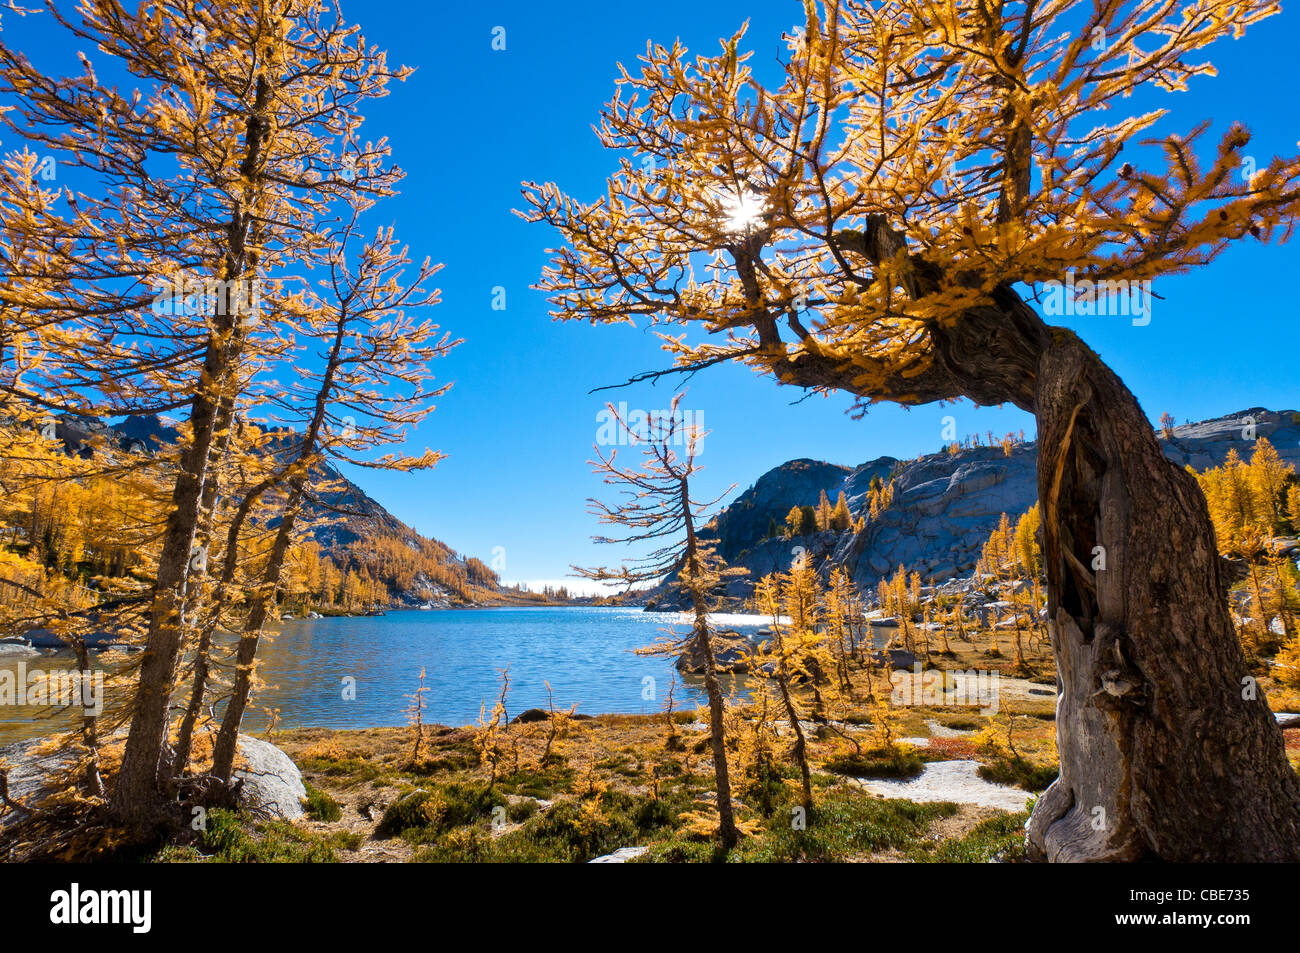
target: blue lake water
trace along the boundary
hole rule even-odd
[[[670,628],[681,635],[689,631],[676,614],[649,613],[633,608],[529,608],[405,611],[374,618],[337,618],[284,622],[282,631],[261,655],[260,673],[269,686],[255,700],[262,709],[279,708],[281,726],[364,727],[403,724],[422,666],[426,669],[425,721],[459,726],[476,720],[484,702],[490,715],[500,684],[499,670],[508,664],[511,688],[506,704],[511,717],[527,708],[547,706],[546,683],[550,684],[557,708],[577,703],[580,714],[659,712],[674,671],[672,659],[635,655],[635,649],[651,645]],[[685,707],[703,701],[702,679],[678,676],[677,703]],[[355,678],[356,699],[345,700],[343,678]],[[763,620],[754,617],[747,628],[758,628]]]
[[[681,616],[629,608],[511,608],[392,612],[382,617],[345,617],[283,622],[282,630],[260,648],[258,673],[267,686],[255,695],[244,725],[254,731],[266,724],[268,710],[279,709],[278,726],[352,728],[406,724],[410,695],[416,690],[421,667],[426,668],[425,723],[464,725],[477,720],[482,702],[490,712],[500,685],[499,670],[509,664],[511,688],[506,707],[511,717],[529,707],[545,707],[548,680],[558,709],[577,704],[580,714],[659,712],[675,670],[671,658],[635,655],[636,649],[654,644],[670,628],[680,635],[690,630]],[[49,733],[49,710],[0,706],[0,741]],[[702,678],[678,675],[674,706],[681,710],[704,702]],[[62,654],[23,657],[27,669],[71,667],[70,656]],[[764,625],[764,618],[728,616],[718,618],[722,627],[748,633]],[[723,684],[744,694],[744,679],[738,677]],[[15,669],[17,659],[0,656],[0,669]],[[355,679],[355,698],[345,697],[346,679]],[[60,727],[70,726],[72,720],[59,717]]]

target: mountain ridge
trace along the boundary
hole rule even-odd
[[[1008,445],[963,447],[954,453],[944,450],[907,461],[883,455],[854,468],[800,457],[768,470],[709,522],[700,535],[716,544],[718,552],[730,565],[749,569],[749,576],[729,584],[728,596],[748,596],[755,580],[773,571],[785,571],[799,554],[808,553],[819,569],[844,565],[860,589],[869,592],[880,578],[893,573],[900,564],[919,572],[925,581],[938,583],[973,570],[983,543],[1005,512],[1013,521],[1037,502],[1036,440]],[[1221,464],[1233,447],[1246,458],[1255,443],[1244,434],[1269,439],[1283,460],[1300,468],[1300,414],[1257,407],[1174,427],[1170,437],[1159,436],[1167,458],[1200,471]],[[781,526],[792,506],[815,506],[823,490],[832,502],[842,490],[854,520],[866,515],[868,493],[873,477],[894,482],[894,501],[863,527],[792,537],[766,535],[770,520]]]
[[[324,463],[303,507],[302,533],[343,569],[368,567],[363,543],[385,537],[397,539],[428,563],[447,568],[442,581],[430,577],[428,572],[418,573],[410,583],[395,586],[389,579],[390,605],[404,607],[443,607],[455,604],[492,604],[518,595],[505,587],[484,562],[458,552],[441,540],[423,535],[393,515],[389,510],[332,466]],[[178,439],[179,431],[167,420],[157,415],[128,416],[113,424],[98,418],[65,414],[53,418],[50,436],[61,441],[67,455],[92,460],[97,448],[110,445],[127,454],[152,454]],[[286,430],[283,437],[272,442],[272,453],[286,453],[292,447]],[[454,585],[463,576],[464,586]]]

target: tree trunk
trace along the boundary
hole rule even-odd
[[[192,751],[193,733],[200,715],[210,669],[212,641],[216,631],[220,626],[228,589],[233,583],[239,559],[238,543],[241,530],[253,505],[277,480],[275,475],[252,488],[244,497],[234,515],[228,531],[222,572],[211,602],[210,617],[201,624],[201,633],[196,647],[190,697],[178,729],[173,761],[173,778],[179,778],[186,772]]]
[[[795,739],[791,751],[800,772],[801,782],[801,802],[806,814],[811,815],[813,808],[811,786],[811,775],[807,755],[807,744],[797,709],[793,702],[790,691],[790,678],[778,626],[774,625],[772,630],[777,644],[779,672],[778,681],[782,702],[790,727]]]
[[[762,304],[752,258],[738,252],[736,263],[749,297],[760,342],[776,356],[770,368],[784,383],[846,390],[863,398],[917,404],[964,397],[984,406],[1010,402],[1037,416],[1038,475],[1049,620],[1060,689],[1057,718],[1060,777],[1036,803],[1027,831],[1030,856],[1054,861],[1159,859],[1171,861],[1300,860],[1300,778],[1286,759],[1281,731],[1249,673],[1230,617],[1213,528],[1203,494],[1193,477],[1165,458],[1151,424],[1120,379],[1068,329],[1048,326],[1008,284],[993,289],[991,302],[927,327],[933,350],[928,363],[885,371],[870,393],[862,389],[860,368],[821,353],[801,324],[788,322],[810,345],[791,358],[777,331],[776,314]],[[908,246],[882,215],[869,215],[864,230],[839,233],[836,243],[878,265]],[[915,256],[902,281],[913,298],[941,290],[939,266]]]
[[[1048,587],[1048,611],[1060,687],[1057,718],[1061,774],[1036,805],[1027,830],[1031,857],[1056,861],[1094,860],[1243,861],[1300,860],[1300,779],[1285,758],[1282,733],[1249,672],[1230,618],[1213,529],[1203,495],[1194,478],[1165,458],[1150,422],[1120,380],[1073,334],[1053,328],[1052,341],[1039,360],[1035,398],[1039,443],[1038,474]]]
[[[233,689],[215,742],[212,774],[228,784],[231,778],[241,722],[251,693],[255,658],[266,619],[274,603],[283,565],[292,537],[293,529],[302,499],[305,477],[296,477],[291,481],[290,494],[259,586],[255,591],[253,600],[236,652],[236,671]]]
[[[713,757],[721,843],[727,851],[737,843],[739,835],[735,824],[725,743],[724,702],[718,678],[707,616],[708,606],[708,587],[704,579],[704,567],[694,526],[694,515],[686,478],[681,479],[681,503],[685,536],[684,563],[689,575],[689,587],[695,619],[695,642],[704,660],[705,687],[710,709],[710,740]]]
[[[200,618],[203,611],[207,580],[206,559],[198,566],[192,566],[186,589],[183,618],[200,632],[195,649],[192,690],[185,714],[181,722],[173,752],[169,780],[173,783],[186,772],[192,744],[192,733],[203,700],[209,668],[209,655],[214,627],[219,622],[220,602],[216,607],[218,619],[209,627]],[[206,553],[211,545],[220,493],[220,470],[229,452],[233,434],[234,400],[228,393],[221,399],[213,429],[220,441],[220,446],[214,449],[215,463],[209,466],[200,500],[200,522],[194,543]],[[222,598],[218,589],[217,601]]]
[[[720,839],[724,848],[730,849],[739,840],[734,817],[725,744],[725,730],[723,720],[724,701],[717,675],[711,641],[705,621],[702,628],[697,624],[696,639],[705,660],[704,678],[710,713],[710,741],[713,758],[719,818]]]
[[[214,403],[200,393],[194,400],[191,413],[192,443],[185,453],[175,485],[164,544],[160,556],[146,645],[143,653],[133,716],[110,805],[116,817],[130,827],[147,828],[162,820],[165,798],[160,784],[169,719],[169,705],[178,670],[183,630],[182,618],[186,579],[199,517],[201,488],[204,480],[213,433]],[[210,344],[205,370],[213,380],[225,375],[224,348],[214,340]]]
[[[110,805],[113,814],[128,827],[147,828],[165,819],[172,761],[165,757],[171,696],[180,664],[187,577],[200,518],[201,500],[218,420],[218,400],[233,371],[244,342],[243,305],[228,285],[223,294],[223,305],[207,341],[204,360],[190,408],[191,443],[182,456],[174,488],[158,570],[132,720]],[[253,204],[252,184],[260,168],[270,128],[266,116],[272,92],[265,75],[258,76],[254,101],[245,123],[245,155],[240,169],[247,179],[242,202],[233,206],[227,232],[223,275],[244,279],[249,272],[250,234],[255,219],[245,210]]]

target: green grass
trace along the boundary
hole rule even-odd
[[[508,802],[499,791],[481,784],[452,782],[418,789],[403,796],[388,807],[376,828],[374,837],[381,839],[401,836],[415,844],[433,840],[447,831],[490,817],[495,808],[505,808]]]
[[[227,863],[327,863],[337,861],[335,849],[336,840],[315,835],[284,821],[255,822],[235,811],[218,809],[207,812],[205,829],[200,832],[198,846],[166,847],[153,858],[159,862],[186,862],[203,860]]]
[[[551,799],[557,794],[567,791],[573,783],[575,772],[560,762],[557,756],[552,756],[551,762],[542,770],[523,771],[500,779],[496,786],[504,793],[543,799]]]
[[[411,792],[386,812],[385,819],[393,828],[407,823],[400,834],[417,846],[414,861],[450,863],[481,862],[514,863],[583,862],[626,846],[648,845],[649,851],[635,862],[686,863],[724,862],[757,863],[849,861],[892,849],[917,862],[971,863],[1024,860],[1023,827],[1028,814],[1001,815],[983,822],[962,838],[935,844],[926,837],[933,821],[956,813],[957,805],[866,798],[854,790],[830,790],[820,797],[805,825],[796,824],[791,799],[785,798],[756,835],[747,836],[728,854],[712,840],[683,834],[679,815],[700,805],[683,792],[658,799],[614,792],[580,800],[562,800],[544,812],[532,801],[508,806],[505,813],[517,826],[503,833],[494,832],[493,810],[504,799],[483,785],[449,784]],[[167,846],[151,858],[156,862],[295,863],[335,862],[339,850],[358,850],[364,837],[358,832],[311,833],[284,821],[256,821],[236,811],[213,810],[195,846]]]
[[[361,758],[349,758],[341,760],[335,760],[323,758],[304,758],[299,765],[304,772],[326,776],[336,779],[339,784],[350,787],[373,781],[382,775],[378,767]]]
[[[507,808],[507,819],[514,823],[521,823],[527,820],[539,811],[539,804],[534,800],[529,799],[510,804]]]
[[[986,781],[1017,786],[1027,791],[1035,793],[1043,791],[1058,777],[1059,769],[1054,765],[1036,765],[1019,756],[1010,758],[1000,758],[990,764],[981,764],[977,770],[978,775]]]
[[[919,845],[909,853],[909,860],[925,863],[985,863],[995,860],[1006,862],[1019,862],[1025,860],[1024,843],[1024,826],[1028,818],[1028,813],[1000,815],[981,822],[962,838],[946,841],[936,845]]]
[[[681,839],[673,839],[651,845],[646,853],[631,862],[636,863],[704,863],[725,862],[727,855],[716,842]]]
[[[363,834],[357,831],[336,831],[327,835],[327,840],[331,845],[340,849],[355,851],[359,849],[364,840]]]
[[[861,755],[853,754],[838,755],[828,760],[824,765],[825,770],[836,774],[853,777],[898,778],[909,778],[917,776],[924,770],[923,758],[911,746],[895,746],[891,748],[880,748],[864,751]]]
[[[340,820],[342,814],[341,804],[328,794],[316,788],[308,782],[303,782],[308,796],[301,801],[308,817],[318,821],[329,822]]]
[[[831,792],[817,804],[805,830],[796,830],[790,816],[775,816],[769,821],[764,838],[743,840],[727,859],[732,862],[842,861],[864,854],[892,849],[903,850],[923,837],[932,821],[957,813],[957,806],[949,803],[919,804],[903,800],[882,800],[864,797],[857,792]]]
[[[422,846],[413,859],[419,862],[453,863],[464,862],[529,863],[552,862],[584,862],[624,847],[643,843],[652,836],[671,835],[679,823],[678,816],[690,807],[690,802],[680,795],[657,799],[605,791],[597,797],[561,801],[545,811],[534,811],[519,828],[494,836],[490,824],[476,823],[441,833]]]
[[[951,815],[959,809],[951,803],[917,804],[909,801],[866,798],[855,792],[833,791],[818,802],[804,829],[798,829],[792,811],[777,812],[769,819],[760,834],[743,838],[736,848],[726,854],[713,842],[677,837],[651,844],[647,852],[636,863],[728,862],[749,863],[821,862],[847,861],[868,854],[892,849],[906,850],[921,841],[933,820]]]

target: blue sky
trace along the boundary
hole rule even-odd
[[[414,76],[367,110],[367,135],[387,135],[408,177],[385,211],[415,254],[444,262],[437,321],[467,342],[437,366],[438,377],[456,384],[410,442],[449,454],[435,470],[421,474],[353,473],[360,484],[401,519],[469,555],[504,556],[506,580],[563,579],[570,563],[615,562],[625,553],[589,542],[597,527],[584,502],[604,489],[587,465],[604,400],[626,400],[631,407],[664,408],[672,396],[671,382],[591,396],[589,390],[665,364],[654,337],[640,330],[553,323],[542,294],[531,290],[557,236],[515,217],[521,180],[554,180],[581,198],[595,197],[614,163],[590,130],[599,107],[611,94],[619,60],[630,68],[649,39],[709,53],[748,16],[757,69],[775,62],[780,35],[802,19],[799,0],[752,2],[680,0],[618,5],[605,2],[447,4],[406,0],[371,0],[342,7],[395,62],[418,67]],[[1296,306],[1288,279],[1300,264],[1300,248],[1247,242],[1198,274],[1161,279],[1151,325],[1136,328],[1117,318],[1065,318],[1127,382],[1153,420],[1166,410],[1181,420],[1217,416],[1251,406],[1298,408]],[[687,400],[709,430],[700,495],[715,495],[734,482],[742,490],[773,465],[801,456],[853,465],[884,454],[903,457],[939,449],[942,416],[955,415],[958,433],[1033,429],[1032,418],[1012,408],[878,406],[858,422],[847,417],[848,398],[810,399],[741,368],[719,368],[693,378]],[[1293,66],[1300,14],[1289,10],[1210,52],[1220,77],[1195,81],[1189,93],[1158,98],[1173,114],[1162,128],[1183,131],[1210,117],[1215,137],[1231,119],[1243,120],[1256,137],[1247,151],[1263,159],[1298,150],[1300,83]],[[71,49],[39,16],[18,20],[7,14],[3,22],[9,42],[79,74]],[[505,27],[506,51],[491,49],[493,27]],[[505,311],[490,307],[496,286],[507,289]]]

